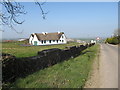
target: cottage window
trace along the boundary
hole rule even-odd
[[[57,42],[58,44],[58,39]]]
[[[43,45],[43,40],[41,42]]]
[[[46,43],[46,40],[44,40],[44,43]]]
[[[51,40],[49,40],[49,43],[51,43]]]
[[[34,37],[33,33],[31,36]]]

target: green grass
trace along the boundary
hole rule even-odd
[[[96,46],[93,46],[83,51],[81,55],[75,58],[71,59],[67,61],[62,62],[50,67],[43,70],[41,70],[30,75],[25,78],[19,78],[19,79],[15,81],[16,82],[12,84],[12,87],[21,88],[79,88],[83,87],[87,79],[92,66],[94,60],[96,56],[99,49],[99,45],[94,45]]]
[[[77,45],[80,43],[75,43],[75,42],[67,44],[55,45],[41,46],[20,46],[20,44],[24,44],[26,42],[10,42],[6,43],[2,43],[2,52],[4,53],[8,53],[13,55],[17,57],[25,57],[36,56],[38,51],[45,50],[43,49],[57,48],[64,49],[66,45],[67,46],[72,46]]]

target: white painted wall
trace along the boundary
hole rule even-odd
[[[29,44],[33,44],[31,42],[33,38],[31,35],[29,39]]]
[[[29,41],[29,43],[32,45],[34,45],[34,41],[37,41],[37,45],[46,45],[59,44],[66,44],[67,43],[65,35],[64,34],[62,35],[61,36],[60,38],[57,43],[57,40],[53,41],[55,40],[51,40],[51,44],[49,40],[48,41],[47,39],[45,44],[43,40],[43,44],[42,41],[40,41],[38,40],[36,35],[34,35],[34,39],[31,35]],[[31,44],[31,42],[32,42],[32,43]]]

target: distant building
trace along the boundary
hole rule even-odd
[[[65,39],[68,41],[66,42],[75,42],[75,40],[70,38]]]
[[[84,43],[80,40],[76,40],[77,43]]]
[[[2,42],[15,42],[17,40],[2,40]]]
[[[96,40],[91,40],[90,43],[96,43]]]
[[[29,40],[25,38],[21,38],[17,40],[20,41],[24,41]]]
[[[65,32],[59,32],[51,33],[43,32],[41,33],[35,33],[31,34],[29,40],[29,44],[34,45],[46,45],[59,44],[66,44],[67,43],[65,34],[63,33]]]

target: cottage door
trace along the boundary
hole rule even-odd
[[[34,41],[34,45],[37,45],[37,41]]]

